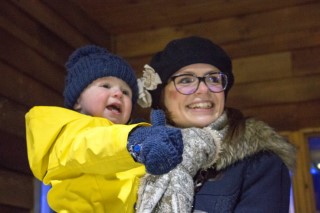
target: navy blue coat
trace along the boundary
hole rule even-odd
[[[287,213],[289,210],[290,190],[291,182],[288,168],[278,156],[269,152],[260,152],[250,157],[248,157],[233,164],[220,171],[218,176],[214,180],[212,179],[207,180],[196,194],[194,202],[194,210],[201,210],[210,213],[224,213],[228,212],[243,213]]]

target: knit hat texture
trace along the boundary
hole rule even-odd
[[[136,103],[138,95],[138,90],[137,81],[134,70],[131,67],[125,60],[118,56],[111,53],[106,49],[95,45],[86,45],[75,50],[70,56],[68,60],[65,65],[67,72],[65,83],[64,96],[64,103],[65,107],[72,109],[77,100],[84,89],[95,80],[99,78],[113,76],[111,77],[116,77],[122,80],[128,84],[132,91],[132,99],[133,105]]]
[[[173,40],[167,44],[163,51],[157,53],[151,60],[149,64],[158,74],[161,78],[162,84],[158,85],[157,89],[150,92],[152,99],[152,108],[159,108],[160,97],[162,90],[171,76],[176,72],[183,67],[193,64],[198,63],[204,63],[212,65],[218,68],[222,72],[227,75],[228,81],[227,87],[225,91],[226,96],[228,92],[232,86],[234,82],[234,77],[232,71],[232,63],[230,58],[226,52],[220,47],[208,39],[200,37],[194,36],[189,37]]]

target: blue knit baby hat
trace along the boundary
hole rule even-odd
[[[123,80],[128,84],[132,91],[132,99],[133,105],[136,103],[138,95],[138,90],[137,81],[134,70],[131,67],[125,60],[118,56],[111,53],[106,49],[95,45],[86,45],[75,50],[70,56],[68,60],[65,65],[67,71],[67,75],[65,80],[64,99],[64,104],[66,108],[72,109],[77,100],[84,89],[91,83],[95,80],[99,78],[111,76],[116,77]]]

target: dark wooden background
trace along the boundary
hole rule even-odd
[[[265,121],[280,131],[287,131],[320,126],[320,57],[320,1],[316,0],[195,0],[151,0],[147,1],[141,0],[8,0],[0,2],[0,73],[0,212],[30,212],[33,208],[33,178],[28,166],[25,137],[24,115],[34,105],[53,105],[62,106],[63,102],[62,94],[65,74],[64,64],[71,52],[82,45],[92,43],[101,45],[128,60],[140,76],[143,65],[149,61],[151,55],[164,47],[171,39],[192,35],[208,37],[223,47],[233,58],[236,82],[228,97],[227,105],[239,108],[247,115],[254,116]],[[142,116],[148,118],[149,111],[138,108],[134,116]]]

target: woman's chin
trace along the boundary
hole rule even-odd
[[[207,126],[216,120],[216,118],[213,118],[212,116],[210,117],[195,117],[191,119],[187,120],[189,121],[182,122],[179,124],[176,123],[176,125],[181,127],[184,128],[196,127],[197,128],[202,128]]]

